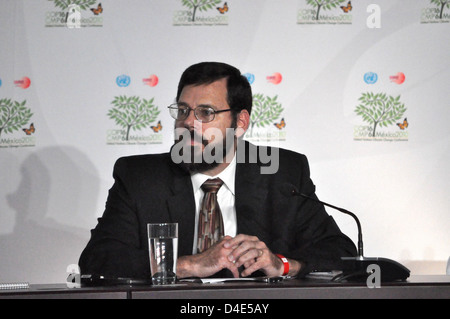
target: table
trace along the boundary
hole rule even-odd
[[[83,299],[164,299],[177,300],[213,299],[218,300],[237,299],[246,301],[268,299],[300,299],[304,298],[327,299],[391,299],[395,298],[404,299],[450,299],[450,276],[442,275],[413,275],[404,282],[382,283],[380,288],[369,288],[363,283],[333,283],[328,281],[301,279],[292,279],[279,283],[274,284],[253,282],[238,282],[209,284],[187,283],[182,283],[169,286],[124,286],[69,288],[64,284],[30,285],[30,289],[0,290],[0,299]]]

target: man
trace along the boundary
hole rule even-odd
[[[339,259],[344,256],[356,256],[356,250],[352,241],[342,233],[320,203],[292,196],[293,189],[314,197],[315,187],[310,178],[308,162],[305,156],[288,150],[255,146],[242,140],[249,126],[252,103],[252,93],[249,83],[236,68],[223,63],[207,62],[194,65],[185,70],[180,80],[175,104],[168,107],[175,120],[175,142],[170,153],[127,157],[118,160],[114,168],[115,183],[110,190],[103,216],[94,230],[90,241],[80,257],[81,274],[97,274],[123,277],[150,278],[150,271],[146,225],[150,223],[179,222],[179,239],[177,277],[207,277],[226,273],[235,277],[254,275],[261,272],[268,276],[301,276],[313,270],[328,270],[343,269]],[[210,191],[203,189],[203,183],[208,184],[212,181],[220,183],[214,194],[214,206],[218,214],[204,210],[204,201],[212,199]]]

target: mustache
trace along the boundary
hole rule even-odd
[[[210,142],[206,139],[204,139],[203,135],[198,133],[194,130],[190,130],[186,128],[187,131],[189,131],[189,135],[191,140],[199,141],[200,142],[205,146],[207,146],[209,143]],[[179,137],[174,141],[177,142],[177,143],[182,141],[183,140],[185,135],[179,135]]]

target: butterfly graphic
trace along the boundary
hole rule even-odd
[[[408,128],[409,124],[407,120],[407,118],[405,118],[403,122],[404,123],[397,123],[397,127],[398,125],[400,129],[403,130],[407,128]]]
[[[225,14],[223,13],[228,12],[229,8],[227,2],[225,2],[223,8],[217,7],[217,9],[221,14]]]
[[[275,127],[276,127],[280,130],[284,128],[286,125],[284,118],[282,118],[280,123],[274,123]]]
[[[26,134],[27,135],[32,135],[30,134],[35,133],[35,128],[34,123],[31,123],[30,127],[27,129],[28,128],[23,128],[23,130]]]
[[[160,120],[156,126],[151,126],[152,130],[156,133],[157,133],[162,130],[162,127],[161,122]]]
[[[352,10],[352,8],[351,1],[349,1],[347,5],[348,6],[343,6],[339,7],[345,12],[343,13],[347,13]]]
[[[93,8],[89,9],[95,14],[93,15],[98,15],[103,12],[103,9],[101,3],[99,3],[97,8]]]

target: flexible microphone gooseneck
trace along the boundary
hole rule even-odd
[[[343,273],[342,278],[348,279],[365,280],[369,274],[366,270],[369,265],[375,264],[380,267],[381,277],[381,281],[388,282],[386,281],[406,280],[410,274],[410,270],[405,267],[396,261],[385,258],[377,257],[364,257],[363,252],[363,244],[361,223],[355,214],[345,209],[326,203],[308,195],[299,192],[294,185],[286,184],[282,186],[282,192],[291,196],[296,196],[319,203],[323,205],[334,209],[338,211],[351,216],[357,224],[358,232],[357,257],[341,257],[341,260],[354,272],[348,273]]]
[[[345,214],[347,214],[353,217],[356,222],[358,230],[358,240],[357,249],[358,257],[362,259],[363,258],[363,247],[362,230],[360,222],[357,216],[353,213],[347,210],[321,201],[310,196],[306,195],[302,193],[298,193],[294,188],[291,193],[296,196],[300,196],[309,200],[311,200],[332,208],[337,210]]]

